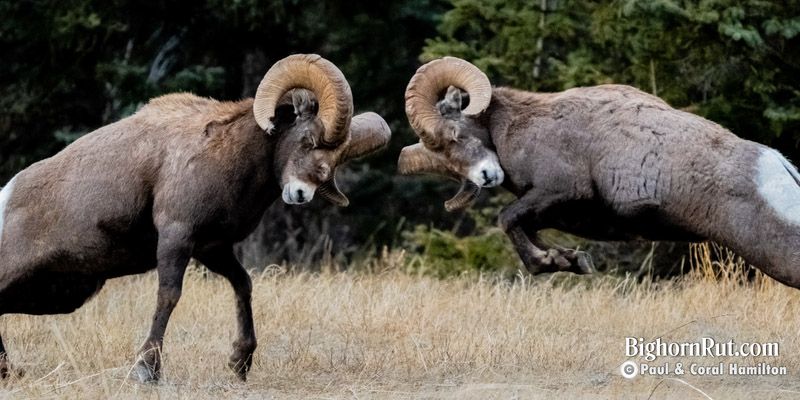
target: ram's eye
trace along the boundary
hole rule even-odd
[[[320,179],[324,181],[328,179],[330,174],[330,167],[325,163],[321,163],[318,168],[318,172],[320,177]]]

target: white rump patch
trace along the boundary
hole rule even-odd
[[[7,185],[0,190],[0,248],[2,245],[2,240],[4,223],[4,219],[6,207],[9,200],[11,196],[16,178],[15,175],[7,184]]]
[[[761,150],[761,154],[758,161],[757,184],[759,193],[778,214],[782,218],[792,223],[800,225],[800,186],[798,182],[800,178],[796,168],[776,150],[766,148]]]

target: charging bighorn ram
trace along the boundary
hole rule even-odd
[[[174,94],[153,99],[136,114],[87,134],[54,156],[34,164],[16,175],[0,192],[0,313],[52,314],[72,312],[99,290],[107,279],[158,269],[157,305],[149,335],[138,352],[135,370],[142,381],[159,379],[162,341],[170,314],[181,296],[183,275],[190,257],[196,257],[210,270],[224,276],[232,284],[236,298],[238,333],[229,364],[241,379],[245,379],[256,343],[252,317],[250,277],[233,254],[232,245],[253,231],[268,206],[281,195],[286,204],[308,203],[315,192],[335,205],[346,206],[349,200],[335,187],[335,168],[348,160],[371,153],[385,145],[391,134],[384,120],[372,112],[353,117],[352,93],[344,76],[332,63],[316,55],[294,55],[277,62],[262,80],[255,98],[234,102],[221,102],[188,94]],[[4,376],[11,372],[5,350],[0,339],[0,372]]]
[[[445,204],[448,211],[467,205],[482,187],[501,185],[518,197],[501,211],[499,221],[528,270],[534,273],[557,271],[589,272],[594,268],[587,254],[561,248],[547,249],[537,234],[540,229],[553,228],[588,238],[603,240],[626,240],[639,237],[651,240],[697,241],[710,239],[729,247],[781,283],[800,288],[800,173],[774,149],[740,138],[715,123],[694,115],[674,109],[658,98],[628,86],[616,85],[576,88],[559,93],[534,93],[500,87],[492,88],[486,76],[472,64],[460,59],[448,57],[423,65],[409,83],[406,93],[406,113],[421,142],[403,149],[399,161],[400,173],[434,173],[463,181],[460,192]],[[469,105],[462,110],[461,88],[469,94]]]

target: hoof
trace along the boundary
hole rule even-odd
[[[249,372],[253,359],[253,353],[256,347],[256,340],[253,334],[252,338],[247,338],[236,340],[233,344],[234,351],[229,358],[228,366],[236,375],[241,381],[246,381],[248,370]]]
[[[557,255],[552,256],[557,263],[561,270],[578,274],[593,274],[597,272],[591,257],[587,252],[564,249],[550,249],[547,253],[551,253],[555,252]]]
[[[4,359],[0,360],[0,380],[4,380],[11,377],[20,378],[24,377],[25,373],[23,369],[13,366]]]
[[[156,383],[159,379],[159,372],[150,366],[143,360],[140,358],[134,366],[134,372],[139,382],[144,383]]]
[[[158,381],[157,377],[151,369],[146,366],[142,364],[137,364],[134,368],[137,378],[141,383],[154,383]]]
[[[236,361],[231,360],[228,364],[229,368],[233,371],[239,380],[246,382],[247,378],[247,373],[249,368],[241,361]]]
[[[552,266],[557,270],[569,270],[573,266],[571,261],[560,251],[556,249],[549,249],[547,252],[547,257],[543,261]]]
[[[245,356],[239,353],[236,353],[230,357],[228,364],[229,367],[236,375],[241,381],[246,381],[248,372],[252,364],[252,351]]]
[[[15,378],[23,378],[25,375],[25,371],[19,368],[14,367],[16,368],[8,368],[0,370],[0,380],[4,380],[12,377]]]
[[[564,271],[579,274],[593,274],[597,272],[595,268],[591,257],[587,252],[571,250],[560,248],[555,248],[545,251],[541,251],[527,260],[523,259],[523,262],[530,273],[534,275],[545,272],[553,272]]]
[[[594,274],[598,272],[594,265],[591,257],[588,253],[581,251],[576,251],[576,267],[574,272],[578,274]]]

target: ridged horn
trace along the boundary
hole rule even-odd
[[[349,206],[349,199],[339,190],[334,177],[332,177],[321,185],[317,189],[317,193],[323,198],[328,201],[337,206],[344,207]]]
[[[480,192],[480,187],[471,181],[461,177],[446,166],[446,161],[442,156],[435,152],[427,149],[421,142],[416,144],[404,147],[401,152],[398,162],[398,169],[401,174],[432,174],[442,176],[461,181],[461,186],[458,192],[449,200],[445,202],[445,210],[452,211],[467,206],[475,199]]]
[[[489,105],[492,93],[491,84],[485,74],[469,62],[455,57],[446,57],[430,62],[420,67],[410,81],[405,92],[406,112],[410,124],[419,137],[427,144],[434,145],[436,140],[431,136],[437,123],[442,117],[436,108],[439,93],[450,86],[454,86],[463,89],[469,94],[470,102],[467,108],[461,112],[466,115],[477,115],[484,111]]]
[[[432,174],[451,178],[460,181],[461,177],[456,173],[448,169],[445,158],[441,155],[428,149],[421,142],[413,145],[404,147],[401,151],[398,161],[398,171],[402,174]]]
[[[297,54],[285,58],[275,63],[263,78],[257,90],[253,107],[255,118],[261,128],[271,132],[274,127],[272,120],[278,101],[287,91],[298,88],[308,89],[315,95],[319,104],[318,116],[322,122],[325,129],[322,141],[325,146],[336,146],[345,140],[349,131],[350,121],[353,115],[353,103],[351,90],[347,81],[341,71],[332,63],[316,54]]]
[[[449,200],[445,202],[445,209],[449,212],[462,208],[468,205],[479,195],[481,188],[469,179],[464,179],[458,192]]]
[[[361,157],[379,150],[385,146],[389,141],[391,137],[391,131],[385,120],[380,116],[373,112],[366,112],[353,117],[350,126],[350,140],[343,154],[343,158],[342,162]]]

